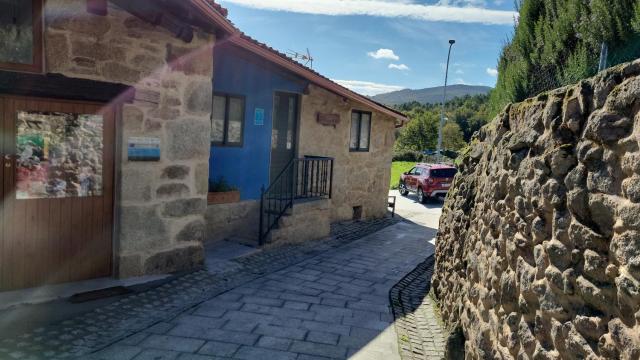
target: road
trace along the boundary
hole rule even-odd
[[[415,223],[431,229],[437,229],[439,224],[439,219],[441,215],[443,203],[442,200],[437,199],[431,200],[425,204],[420,204],[417,199],[417,195],[413,194],[410,194],[405,197],[400,195],[400,193],[396,190],[391,190],[388,196],[395,196],[397,202],[396,209],[396,213],[406,219]]]

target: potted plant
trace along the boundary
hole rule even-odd
[[[224,177],[221,177],[216,180],[209,180],[208,204],[222,204],[238,202],[240,201],[240,193],[238,189],[228,184]]]

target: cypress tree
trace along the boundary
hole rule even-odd
[[[606,42],[609,48],[609,66],[640,57],[640,0],[519,0],[516,4],[519,10],[519,17],[510,40],[506,42],[498,61],[499,74],[496,87],[492,92],[490,100],[490,110],[492,115],[498,113],[507,103],[520,101],[544,91],[572,83],[593,75],[597,72],[601,43]]]

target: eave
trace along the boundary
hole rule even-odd
[[[235,45],[250,51],[263,58],[286,69],[287,70],[299,76],[308,80],[316,85],[321,87],[338,95],[362,103],[371,108],[379,112],[392,117],[403,123],[409,120],[407,116],[374,101],[364,96],[354,92],[307,68],[291,60],[285,58],[271,50],[247,38],[240,34],[235,34],[230,36],[227,40]]]

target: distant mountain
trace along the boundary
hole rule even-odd
[[[443,96],[443,86],[428,88],[416,90],[406,89],[378,95],[372,97],[373,100],[389,106],[398,105],[414,101],[424,104],[428,104],[441,103]],[[493,88],[484,86],[456,85],[447,86],[447,99],[450,100],[456,97],[462,97],[466,95],[471,95],[486,94]]]

